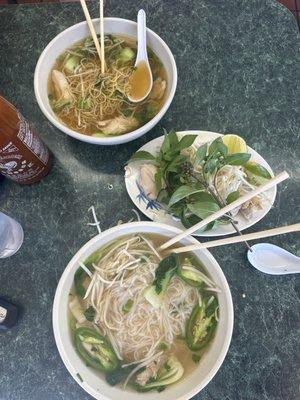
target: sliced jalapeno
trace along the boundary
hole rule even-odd
[[[176,271],[179,277],[184,281],[191,286],[197,287],[201,288],[200,287],[204,286],[204,283],[201,277],[201,275],[196,272],[196,268],[195,267],[195,271],[193,271],[186,269],[182,266],[180,265],[177,269],[177,271]]]
[[[111,372],[118,368],[119,364],[119,361],[111,345],[107,339],[101,335],[94,329],[85,327],[82,327],[75,330],[74,336],[75,346],[78,353],[85,362],[87,366],[106,372]]]
[[[213,337],[217,324],[216,315],[218,304],[217,299],[216,298],[207,306],[208,302],[205,300],[203,301],[201,306],[197,305],[194,307],[190,317],[187,324],[186,335],[186,341],[188,346],[191,350],[196,351],[201,349],[205,347]]]

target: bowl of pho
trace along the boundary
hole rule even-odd
[[[215,375],[223,362],[230,344],[233,326],[233,307],[230,289],[220,266],[207,249],[178,255],[170,249],[161,252],[160,245],[181,231],[177,228],[153,222],[134,222],[114,227],[94,237],[79,250],[68,264],[58,284],[53,305],[53,326],[56,343],[61,357],[70,374],[82,388],[96,399],[117,400],[121,398],[161,400],[173,399],[180,400],[189,399],[204,388]],[[188,237],[175,246],[198,243],[194,238]]]
[[[130,78],[133,73],[137,50],[136,40],[137,34],[137,24],[133,21],[117,18],[104,18],[105,40],[105,54],[106,68],[104,73],[101,72],[101,63],[87,25],[85,21],[72,26],[57,35],[47,46],[42,53],[36,66],[34,80],[35,95],[40,108],[49,121],[66,134],[74,138],[90,143],[102,145],[112,145],[128,142],[142,136],[157,124],[169,108],[175,93],[177,82],[177,71],[174,58],[167,44],[153,31],[147,29],[148,56],[153,78],[153,87],[147,98],[138,103],[131,102],[128,97],[131,88]],[[94,19],[93,24],[97,34],[99,31],[99,19]]]

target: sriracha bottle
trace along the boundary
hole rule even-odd
[[[26,120],[15,107],[0,95],[0,173],[7,177],[20,184],[30,184],[38,181],[44,177],[49,171],[52,165],[52,155],[46,146],[31,128]]]

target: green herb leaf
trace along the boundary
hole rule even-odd
[[[166,362],[164,365],[164,368],[167,370],[165,371],[170,371],[171,370],[171,366]]]
[[[208,144],[206,143],[202,145],[197,149],[195,162],[198,164],[200,164],[205,159],[207,152]]]
[[[95,316],[96,311],[95,310],[92,306],[88,307],[84,312],[84,314],[87,320],[89,321],[93,321]]]
[[[54,112],[58,112],[60,111],[71,104],[71,101],[67,100],[62,100],[58,101],[52,101],[51,104],[52,108]]]
[[[131,158],[128,162],[134,161],[145,160],[155,160],[155,157],[150,153],[146,151],[139,151],[135,153],[134,153]]]
[[[158,194],[161,191],[162,187],[163,170],[162,168],[158,168],[155,174],[155,183]]]
[[[169,347],[166,343],[162,342],[158,347],[158,349],[164,351],[169,349]]]
[[[182,150],[191,146],[194,142],[197,136],[198,135],[186,135],[182,137],[177,147],[178,147],[179,150]]]
[[[133,301],[132,299],[128,299],[126,303],[123,307],[122,310],[124,313],[128,313],[132,307],[134,302]]]
[[[189,228],[202,220],[202,219],[198,217],[189,210],[186,205],[186,207],[183,211],[181,217],[181,221],[183,225],[185,228]],[[213,228],[217,223],[217,221],[213,221],[196,231],[199,233],[213,229]]]
[[[200,362],[201,356],[197,354],[193,354],[192,357],[193,362],[196,364],[198,364]]]
[[[229,204],[235,201],[239,198],[240,194],[238,190],[233,192],[232,192],[227,196],[226,203]]]
[[[178,144],[179,142],[177,134],[174,130],[171,130],[168,135],[169,139],[170,147],[172,149],[177,149]]]
[[[169,199],[169,195],[167,190],[165,189],[161,189],[158,193],[157,197],[157,201],[163,203],[168,203]]]
[[[220,208],[217,203],[202,201],[204,202],[199,202],[192,204],[188,204],[187,206],[190,211],[197,216],[202,219],[206,218],[220,209]]]
[[[205,163],[204,167],[204,171],[207,175],[208,173],[212,174],[215,170],[219,164],[219,160],[217,159],[211,159],[206,163]]]
[[[240,165],[244,165],[251,158],[251,154],[245,153],[233,153],[235,154],[228,155],[226,158],[226,164],[240,166]]]
[[[266,179],[270,179],[272,178],[271,175],[267,169],[261,165],[257,163],[253,162],[247,162],[244,166],[245,170],[248,171],[257,176],[262,177]]]
[[[211,202],[215,203],[215,200],[212,195],[206,192],[202,191],[202,192],[197,193],[191,196],[191,201],[192,203],[201,202]]]
[[[168,134],[165,130],[164,135],[164,140],[161,147],[161,151],[163,154],[169,151],[170,149],[170,139]]]
[[[169,164],[166,169],[166,171],[171,172],[178,172],[178,167],[183,163],[186,161],[186,156],[184,156],[180,154],[179,154],[173,158],[173,159]]]
[[[228,154],[228,149],[226,145],[223,142],[221,137],[218,137],[210,144],[208,152],[209,156],[211,156],[218,152],[225,156]]]
[[[173,253],[170,254],[170,255],[161,260],[155,272],[155,279],[153,283],[154,286],[157,294],[161,293],[162,289],[163,282],[167,274],[171,274],[176,272],[175,271],[177,267],[179,262],[179,258],[177,254]]]
[[[172,195],[168,205],[169,205],[169,207],[188,196],[193,195],[191,194],[197,193],[203,191],[203,189],[201,188],[197,188],[185,185],[184,185],[180,187],[172,194]]]
[[[123,109],[122,112],[122,114],[126,117],[130,117],[132,116],[133,110],[132,110],[128,108],[127,109]]]

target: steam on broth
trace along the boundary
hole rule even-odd
[[[115,35],[105,35],[105,51],[106,69],[105,73],[101,75],[101,63],[92,38],[88,37],[67,49],[56,61],[49,76],[48,87],[49,102],[54,112],[61,122],[71,129],[84,134],[95,136],[120,135],[134,130],[150,121],[159,111],[163,105],[167,82],[165,70],[161,62],[152,50],[148,47],[148,56],[154,82],[152,90],[144,101],[137,103],[132,103],[128,98],[129,94],[134,99],[137,95],[129,80],[135,71],[134,65],[137,51],[136,42],[133,38]],[[142,83],[148,79],[140,75],[139,79]]]
[[[166,239],[162,236],[149,234],[134,234],[121,237],[96,251],[79,267],[74,277],[74,282],[69,301],[71,330],[77,352],[87,365],[104,373],[108,383],[112,385],[122,384],[124,388],[128,385],[139,391],[162,390],[184,377],[194,368],[212,341],[218,321],[218,303],[217,294],[219,290],[211,279],[198,259],[191,252],[184,255],[156,251]]]

